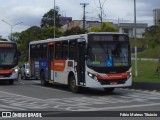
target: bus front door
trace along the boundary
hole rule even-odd
[[[78,81],[78,85],[85,85],[85,41],[80,41],[82,42],[78,42],[78,50],[77,63],[78,61],[77,66]]]

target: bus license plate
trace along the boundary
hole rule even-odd
[[[119,83],[115,82],[111,82],[110,85],[117,85]]]
[[[0,78],[3,78],[3,76],[0,76]]]

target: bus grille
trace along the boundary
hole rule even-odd
[[[9,77],[13,74],[10,73],[8,74],[0,74],[0,78]]]
[[[116,80],[100,80],[99,78],[98,82],[99,81],[101,85],[106,85],[119,84],[124,84],[127,80],[128,79]]]

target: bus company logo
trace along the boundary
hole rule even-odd
[[[2,112],[2,117],[12,117],[11,114],[11,112]]]
[[[2,112],[2,113],[1,117],[4,118],[10,118],[14,117],[12,118],[18,117],[22,117],[20,118],[27,117],[42,117],[42,113],[37,112],[39,113],[25,112],[20,113],[22,112],[18,113],[20,112]]]

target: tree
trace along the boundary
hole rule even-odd
[[[160,33],[159,35],[160,31],[160,27],[158,26],[153,26],[149,27],[145,30],[144,37],[147,44],[148,44],[153,48],[158,44],[160,44]]]
[[[73,35],[84,34],[86,32],[84,30],[77,26],[78,27],[74,27],[70,29],[65,31],[63,34],[64,36]]]
[[[54,26],[54,9],[51,9],[49,12],[45,13],[42,19],[41,20],[41,26],[42,28],[46,28],[52,26]],[[59,17],[62,16],[57,12],[59,11],[55,10],[55,17],[56,21],[55,25],[56,27],[60,27],[61,26]]]
[[[90,28],[89,32],[117,32],[118,30],[119,29],[109,24],[111,23],[108,22],[103,22],[101,27],[94,26]]]
[[[100,14],[98,14],[99,20],[100,18],[101,26],[102,27],[103,20],[104,10],[103,8],[106,1],[106,0],[103,1],[103,4],[101,0],[99,0],[99,6]]]
[[[19,38],[20,37],[20,33],[18,32],[14,32],[16,33],[12,33],[12,41],[16,42]],[[11,39],[10,35],[9,38],[10,39]]]
[[[50,38],[53,38],[53,35],[55,27],[41,28],[37,26],[33,26],[24,31],[19,34],[19,37],[17,41],[16,41],[18,45],[18,47],[20,50],[22,54],[22,61],[26,61],[28,60],[29,46],[29,42],[38,40],[42,40]],[[60,30],[56,28],[56,37],[60,37],[62,33],[59,31]]]
[[[21,55],[22,61],[27,61],[28,59],[29,42],[40,39],[41,28],[36,26],[33,26],[24,31],[20,33],[19,39],[17,40],[17,44],[20,51],[21,51]]]

